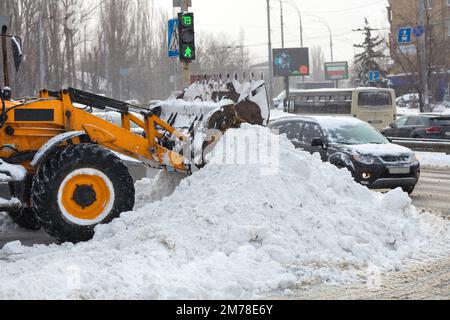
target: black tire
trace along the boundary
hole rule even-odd
[[[20,211],[16,212],[8,212],[9,217],[13,220],[13,222],[23,229],[29,230],[32,231],[37,231],[41,229],[41,226],[32,208],[25,208]]]
[[[409,186],[405,187],[402,187],[402,190],[410,195],[414,192],[416,186]]]
[[[133,180],[128,170],[119,157],[110,151],[97,145],[89,144],[81,144],[79,145],[72,145],[58,152],[53,158],[46,161],[38,170],[32,185],[32,201],[34,211],[43,229],[50,235],[60,241],[76,243],[93,239],[95,225],[108,223],[119,217],[121,213],[133,210],[135,200],[135,192]],[[66,196],[65,183],[74,173],[76,178],[77,171],[81,175],[93,177],[102,181],[109,179],[105,186],[115,193],[109,200],[109,206],[104,205],[105,199],[99,203],[95,190],[92,196],[93,184],[89,192],[91,203],[81,206],[81,200],[85,201],[86,192],[81,196],[77,196],[80,187],[77,183],[75,193],[67,195],[71,198],[70,205],[80,206],[78,213],[82,213],[93,205],[100,206],[103,212],[98,218],[102,221],[84,220],[93,223],[86,225],[68,218],[67,211],[63,200],[58,200],[58,194]],[[82,170],[95,170],[103,176],[82,173]],[[90,188],[85,183],[81,188]]]

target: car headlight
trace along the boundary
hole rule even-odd
[[[354,155],[353,158],[355,161],[366,164],[374,164],[376,162],[377,158],[372,156],[364,155]]]
[[[419,160],[416,154],[414,153],[410,155],[409,162],[411,163],[416,162],[420,161]]]

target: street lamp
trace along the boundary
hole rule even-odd
[[[326,20],[318,16],[312,15],[308,15],[314,17],[316,20],[315,21],[325,26],[329,30],[330,44],[331,62],[334,62],[334,58],[333,41],[333,36],[332,31],[330,26],[326,21]]]
[[[296,10],[299,17],[300,33],[300,45],[303,49],[304,44],[303,39],[303,28],[302,15],[300,10],[297,4],[292,0],[287,0],[283,2],[290,5]]]

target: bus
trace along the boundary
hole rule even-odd
[[[379,88],[353,88],[351,89],[328,89],[306,90],[293,90],[290,94],[285,112],[302,115],[333,115],[352,116],[361,120],[369,123],[376,128],[382,130],[397,120],[397,111],[395,91],[391,89]]]

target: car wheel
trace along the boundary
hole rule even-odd
[[[402,187],[402,190],[410,195],[414,192],[416,186],[409,186],[405,187]]]

